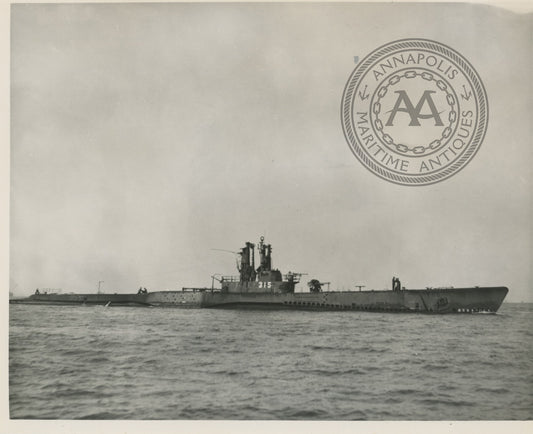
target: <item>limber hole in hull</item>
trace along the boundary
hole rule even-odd
[[[415,312],[414,310],[406,308],[400,307],[390,307],[384,306],[382,307],[357,305],[353,303],[348,305],[340,304],[333,304],[313,302],[287,301],[284,301],[283,304],[289,306],[300,308],[324,309],[329,310],[354,310],[358,311],[381,312]]]
[[[402,312],[425,313],[494,313],[495,311],[491,309],[481,308],[454,308],[447,310],[442,310],[442,311],[431,308],[424,310],[417,307],[413,309],[405,307],[392,307],[382,306],[384,307],[373,306],[357,305],[353,303],[351,305],[335,304],[312,302],[288,301],[284,301],[282,304],[299,308],[325,309],[330,310],[352,310],[374,312]]]

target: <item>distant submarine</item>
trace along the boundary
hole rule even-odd
[[[508,287],[485,287],[406,289],[402,287],[399,278],[392,278],[392,290],[362,290],[360,286],[358,291],[322,291],[324,284],[314,278],[308,282],[309,292],[294,292],[296,284],[300,282],[303,273],[288,273],[284,275],[277,269],[272,269],[272,246],[265,243],[262,236],[258,245],[259,267],[255,269],[255,245],[249,241],[237,254],[241,257],[237,265],[239,276],[212,276],[213,284],[211,288],[184,288],[180,291],[161,291],[149,292],[142,288],[135,294],[74,294],[42,293],[38,291],[29,297],[20,299],[12,299],[9,303],[32,304],[129,306],[149,306],[197,308],[268,309],[281,309],[327,311],[408,312],[437,314],[454,313],[495,313],[500,307],[508,292]],[[215,278],[220,284],[220,288],[214,288]]]

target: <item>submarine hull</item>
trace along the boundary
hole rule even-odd
[[[10,300],[10,304],[35,304],[68,305],[101,305],[128,306],[150,306],[146,301],[146,294],[116,294],[92,293],[86,294],[48,294],[44,293],[42,294],[34,294],[27,298],[21,299],[14,299]]]
[[[281,309],[332,310],[347,310],[383,312],[458,313],[483,312],[497,312],[508,292],[508,288],[504,287],[434,288],[418,289],[403,289],[398,278],[392,277],[392,290],[375,291],[369,290],[356,292],[352,291],[322,291],[322,283],[315,279],[308,281],[309,292],[295,292],[295,288],[303,274],[290,272],[284,275],[279,269],[272,268],[272,245],[265,242],[262,235],[258,244],[259,268],[255,263],[255,243],[248,242],[236,253],[241,257],[237,265],[239,276],[212,275],[212,288],[184,288],[180,291],[157,291],[148,293],[146,289],[140,288],[137,294],[70,294],[39,293],[38,289],[35,294],[25,299],[9,300],[12,303],[120,306],[151,306],[193,308]],[[220,289],[214,289],[214,280],[220,281]]]
[[[499,308],[508,292],[508,287],[477,287],[475,288],[457,288],[418,290],[341,292],[297,293],[286,294],[276,293],[272,294],[254,293],[227,294],[214,292],[207,292],[203,294],[202,307],[221,308],[242,308],[251,307],[320,310],[348,310],[390,312],[451,313],[496,312]]]
[[[148,306],[194,308],[266,309],[315,310],[319,311],[338,310],[348,310],[378,312],[412,312],[441,314],[452,313],[497,312],[509,290],[505,287],[476,287],[470,288],[423,289],[407,289],[399,291],[377,291],[341,292],[333,291],[310,293],[278,293],[254,292],[230,293],[204,288],[200,288],[183,291],[158,291],[145,294],[35,294],[25,299],[11,300],[11,303],[37,304],[128,306]]]

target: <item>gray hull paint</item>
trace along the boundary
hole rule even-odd
[[[149,306],[195,308],[236,308],[277,309],[334,310],[347,310],[389,312],[454,313],[481,312],[497,312],[508,292],[507,287],[476,287],[474,288],[455,288],[422,290],[338,292],[300,293],[256,293],[252,292],[242,293],[224,293],[207,289],[199,289],[195,291],[164,291],[139,294],[36,294],[25,299],[11,300],[12,303],[41,304],[52,304],[130,306]]]

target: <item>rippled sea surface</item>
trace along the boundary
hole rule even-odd
[[[533,304],[504,304],[497,315],[453,315],[389,314],[358,312],[329,312],[192,309],[10,305],[10,418],[65,419],[210,419],[341,420],[531,420],[533,415]]]

